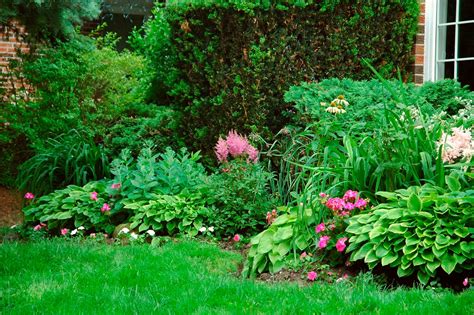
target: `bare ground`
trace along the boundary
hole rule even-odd
[[[21,223],[23,219],[23,215],[21,211],[22,205],[22,198],[20,193],[16,190],[8,189],[4,187],[0,187],[0,227],[5,226],[10,226]]]

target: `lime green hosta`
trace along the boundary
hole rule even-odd
[[[352,253],[350,258],[354,261],[362,259],[372,268],[379,264],[396,268],[399,277],[409,276],[415,273],[422,284],[426,284],[442,270],[449,274],[453,272],[463,272],[474,268],[474,189],[461,191],[461,186],[456,178],[450,176],[447,180],[450,191],[428,184],[420,187],[414,186],[391,193],[387,192],[376,193],[388,199],[387,203],[381,204],[370,210],[352,217],[346,230],[350,235],[348,251]]]

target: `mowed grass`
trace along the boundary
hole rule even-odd
[[[285,283],[273,285],[235,278],[235,273],[242,258],[236,253],[225,252],[212,245],[187,241],[167,244],[160,248],[148,246],[113,246],[100,244],[69,242],[60,239],[35,243],[0,243],[0,314],[181,314],[474,314],[474,290],[469,290],[460,294],[417,289],[385,291],[378,287],[365,277],[359,277],[354,282],[331,285],[318,283],[305,287],[300,287],[295,284]]]

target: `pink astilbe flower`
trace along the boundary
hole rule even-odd
[[[307,275],[307,279],[310,281],[314,281],[317,277],[317,273],[313,271],[310,271]]]
[[[329,236],[322,236],[319,241],[318,243],[318,247],[321,249],[325,248],[326,246],[327,248],[327,244],[330,238]]]
[[[324,223],[320,223],[320,224],[316,226],[315,231],[317,233],[321,233],[319,232],[325,231],[325,225]]]
[[[239,135],[236,131],[232,130],[231,130],[228,135],[226,141],[229,153],[234,158],[242,155],[242,154],[246,152],[247,148],[249,145],[247,139]]]
[[[229,150],[227,144],[227,143],[224,139],[220,138],[219,139],[215,147],[215,153],[217,157],[218,161],[222,163],[227,161],[227,158],[229,154]]]
[[[256,163],[258,160],[258,155],[259,151],[254,147],[252,145],[248,145],[246,149],[246,153],[248,154],[248,158],[250,162]]]
[[[343,252],[346,247],[345,241],[346,243],[347,239],[345,236],[344,238],[340,238],[336,243],[336,248],[338,252]]]
[[[35,198],[35,197],[31,192],[27,192],[24,196],[24,198],[30,200]]]
[[[104,203],[101,209],[101,212],[106,212],[111,210],[110,205],[106,203]]]
[[[69,230],[70,229],[64,228],[60,230],[62,236],[63,235],[64,236],[68,234]]]
[[[443,162],[451,164],[455,162],[460,159],[464,159],[468,162],[470,161],[474,153],[474,141],[472,137],[470,129],[465,129],[462,127],[458,128],[451,128],[452,135],[448,135],[443,132],[441,138],[437,143],[438,148],[442,146],[442,158]]]
[[[90,199],[94,201],[97,201],[98,199],[98,193],[94,191],[94,193],[93,191],[90,195]]]

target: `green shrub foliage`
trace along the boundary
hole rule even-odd
[[[395,76],[397,67],[406,75],[410,63],[411,49],[417,28],[418,0],[406,1],[350,1],[278,1],[274,2],[232,1],[176,1],[155,9],[153,18],[145,25],[143,33],[135,35],[133,44],[150,58],[156,72],[152,91],[156,102],[171,102],[183,115],[181,133],[188,146],[202,148],[209,153],[218,136],[218,131],[232,128],[245,133],[252,131],[277,131],[286,123],[292,107],[282,101],[283,92],[296,82],[317,80],[330,77],[365,79],[372,76],[371,71],[360,63],[364,57],[387,77]]]
[[[346,231],[352,235],[348,251],[352,252],[351,259],[355,261],[362,259],[372,268],[379,264],[396,268],[399,277],[409,276],[415,273],[419,281],[424,284],[441,273],[466,272],[474,267],[474,250],[473,243],[474,219],[473,215],[474,203],[474,190],[461,190],[462,186],[456,177],[452,176],[447,179],[449,191],[427,184],[421,187],[414,186],[391,193],[387,192],[379,192],[380,195],[387,198],[388,202],[379,205],[369,211],[350,218]]]

